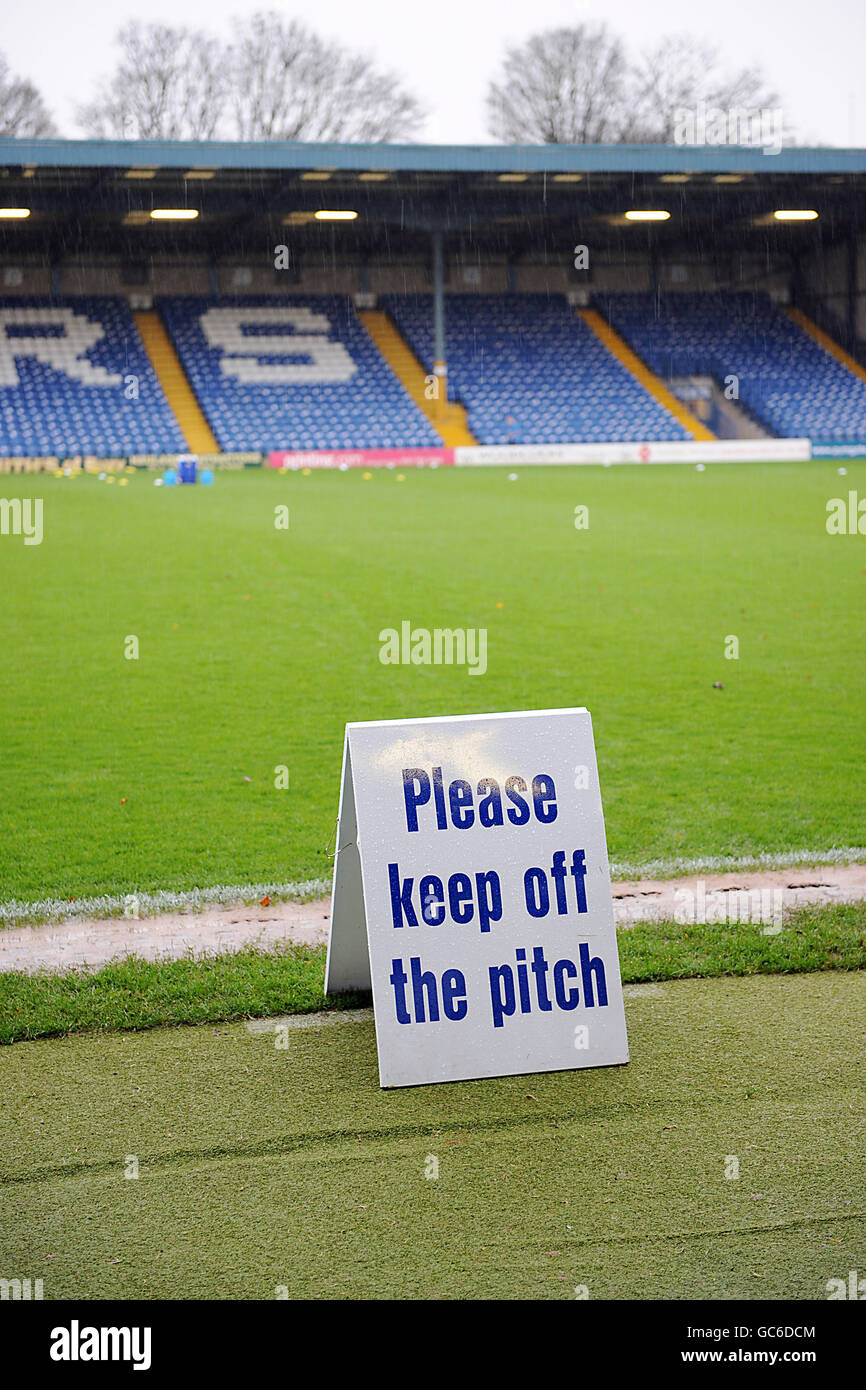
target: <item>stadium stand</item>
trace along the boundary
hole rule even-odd
[[[482,444],[542,444],[689,439],[689,430],[639,377],[642,363],[664,381],[687,377],[737,378],[738,406],[765,430],[779,437],[808,437],[829,443],[856,444],[866,438],[866,382],[762,293],[682,294],[614,294],[595,298],[596,307],[640,360],[630,370],[559,294],[449,295],[445,303],[450,398],[463,403],[470,434]],[[190,419],[198,404],[222,450],[436,447],[443,438],[381,351],[346,296],[165,297],[156,304],[192,390]],[[0,298],[0,455],[161,454],[204,448],[185,415],[171,405],[125,300],[119,297]],[[418,356],[417,376],[433,367],[433,296],[389,296],[382,298],[383,319]]]
[[[695,294],[683,292],[654,297],[650,294],[615,294],[596,299],[599,308],[640,357],[663,379],[696,375],[712,376],[721,385],[732,376],[737,377],[738,403],[770,433],[782,438],[808,437],[830,443],[858,443],[866,438],[866,383],[809,336],[764,293]]]
[[[140,340],[127,304],[121,297],[0,298],[0,454],[60,457],[88,454],[101,457],[134,453],[184,452],[187,446]]]
[[[449,393],[465,405],[472,434],[483,444],[547,444],[620,441],[631,442],[689,439],[689,432],[616,360],[561,295],[529,294],[480,295],[468,294],[446,296]],[[384,296],[383,305],[428,372],[433,366],[432,296]]]
[[[187,376],[222,450],[339,449],[441,446],[441,441],[429,421],[405,392],[358,319],[351,304],[344,296],[279,297],[250,296],[211,298],[185,296],[160,298],[156,302]]]

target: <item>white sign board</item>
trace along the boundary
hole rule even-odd
[[[590,715],[585,708],[347,724],[325,989],[328,994],[372,987],[381,1085],[387,1087],[619,1064],[629,1061],[605,835]]]
[[[454,451],[455,466],[570,465],[582,464],[675,463],[690,464],[735,461],[807,460],[813,456],[811,439],[750,439],[675,441],[556,445],[457,446]]]

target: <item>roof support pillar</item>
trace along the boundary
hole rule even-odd
[[[443,235],[440,229],[432,231],[433,303],[434,355],[434,375],[436,379],[437,393],[435,398],[437,414],[442,412],[447,401],[447,367],[445,339],[444,266]]]
[[[848,341],[846,345],[850,352],[857,353],[857,313],[859,292],[858,273],[858,241],[856,231],[852,229],[848,236],[847,279],[847,333]]]

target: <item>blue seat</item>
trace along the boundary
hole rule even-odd
[[[450,395],[465,405],[472,434],[483,444],[542,444],[689,439],[687,431],[605,347],[562,295],[463,295],[446,295],[446,337]],[[384,306],[427,371],[433,371],[432,295],[397,296],[384,296]]]
[[[118,296],[66,296],[53,298],[9,297],[0,298],[0,454],[125,456],[131,453],[185,453],[188,444],[171,410],[142,343],[126,301]]]
[[[294,296],[164,297],[156,301],[190,383],[222,449],[230,451],[296,449],[345,449],[442,446],[442,439],[390,369],[345,296]]]
[[[692,375],[711,376],[724,388],[727,378],[736,377],[737,401],[769,434],[784,438],[807,437],[830,443],[856,443],[866,440],[866,383],[827,351],[772,302],[766,293],[670,293],[659,297],[643,294],[611,294],[598,302],[615,329],[656,373],[665,378]]]

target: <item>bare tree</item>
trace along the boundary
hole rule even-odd
[[[11,73],[5,57],[0,53],[0,135],[22,138],[37,138],[54,136],[58,133],[41,95],[32,83]]]
[[[118,67],[98,98],[77,110],[77,118],[89,136],[128,139],[211,139],[218,133],[229,95],[229,80],[222,44],[205,33],[187,28],[132,22],[120,30],[116,39],[121,55]]]
[[[630,118],[629,66],[624,45],[605,25],[581,24],[573,28],[560,28],[539,33],[520,46],[507,49],[500,80],[490,85],[487,101],[490,133],[503,142],[550,143],[603,143],[620,141]]]
[[[424,114],[417,100],[404,90],[393,74],[375,70],[369,59],[327,42],[294,20],[287,22],[274,12],[260,12],[234,24],[234,40],[229,50],[234,132],[239,139],[378,142],[410,138]]]
[[[520,46],[507,51],[500,80],[491,84],[488,95],[489,128],[493,137],[508,142],[553,143],[674,143],[679,112],[695,110],[701,102],[706,111],[769,111],[779,101],[757,66],[730,72],[722,71],[715,49],[686,33],[664,37],[632,63],[623,42],[605,26],[582,25],[539,33]]]
[[[88,136],[134,139],[210,139],[230,135],[243,140],[380,141],[408,138],[424,115],[417,101],[401,87],[395,75],[375,70],[370,60],[324,40],[295,21],[285,22],[278,14],[260,12],[234,24],[234,40],[228,45],[201,31],[158,24],[130,23],[119,31],[120,62],[98,98],[78,109],[78,119]]]
[[[755,66],[732,72],[722,72],[716,50],[688,34],[680,33],[662,38],[651,48],[644,51],[633,69],[634,113],[631,138],[654,143],[670,143],[674,140],[678,111],[694,111],[701,102],[708,111],[769,110],[777,105],[779,98],[768,86],[762,71]]]

